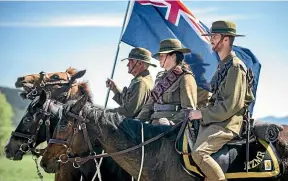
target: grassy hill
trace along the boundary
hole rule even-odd
[[[260,118],[259,120],[261,120],[269,122],[273,122],[275,123],[288,125],[288,116],[282,117],[267,116],[267,117]]]
[[[19,89],[11,88],[0,86],[0,92],[4,94],[6,97],[6,99],[12,107],[13,111],[13,119],[12,117],[13,125],[16,126],[17,126],[26,108],[30,101],[26,100],[23,100],[18,94],[22,91]]]

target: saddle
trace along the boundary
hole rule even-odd
[[[272,143],[267,141],[260,138],[255,134],[254,127],[249,131],[246,124],[243,124],[243,128],[240,135],[235,138],[222,147],[219,151],[211,155],[214,159],[220,166],[225,174],[227,179],[244,178],[277,178],[280,174],[279,157]],[[197,137],[199,128],[199,122],[196,120],[192,121],[189,121],[186,126],[181,137],[178,141],[177,146],[178,151],[182,152],[181,158],[182,164],[183,169],[187,172],[192,176],[204,177],[204,174],[202,172],[194,162],[190,154],[193,149],[193,146]],[[249,146],[247,152],[247,142]],[[254,123],[254,119],[250,123]],[[247,135],[249,137],[247,140]],[[247,162],[245,161],[249,158]]]

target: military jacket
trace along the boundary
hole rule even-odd
[[[247,69],[244,63],[236,56],[234,52],[231,52],[224,60],[220,62],[217,70],[211,81],[212,89],[213,93],[208,105],[201,109],[202,116],[204,124],[208,124],[212,123],[228,129],[232,131],[237,134],[239,134],[243,121],[244,106],[245,107],[254,100],[254,96],[252,90],[248,89],[247,76]]]
[[[198,86],[197,89],[197,107],[200,108],[207,106],[212,95],[212,93]]]
[[[161,118],[165,118],[176,123],[180,121],[184,120],[185,116],[184,110],[188,108],[195,108],[197,103],[197,87],[195,79],[193,75],[190,71],[186,71],[164,92],[162,98],[155,101],[150,96],[147,102],[139,114],[136,118],[142,121],[151,121],[156,120]],[[180,110],[171,110],[155,111],[155,106],[168,105],[173,105],[177,106]],[[169,72],[165,72],[164,74],[157,78],[158,80],[163,78],[168,75]],[[181,66],[176,67],[181,69]]]
[[[117,89],[117,93],[114,95],[113,100],[117,102],[120,106],[120,107],[113,109],[109,110],[113,112],[117,112],[120,114],[126,116],[124,117],[133,118],[137,116],[137,115],[148,99],[150,92],[153,87],[153,80],[151,75],[149,71],[147,70],[146,70],[131,80],[131,82],[128,88],[126,87],[125,86],[121,92],[118,87]]]

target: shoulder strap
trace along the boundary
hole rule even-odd
[[[221,68],[217,73],[217,75],[216,79],[213,79],[211,83],[212,92],[214,93],[218,91],[219,86],[224,79],[226,78],[228,71],[233,64],[233,59],[231,59],[231,60],[224,64]]]
[[[163,96],[164,92],[168,90],[171,86],[172,85],[186,72],[181,69],[176,68],[170,72],[164,77],[158,81],[157,85],[153,88],[150,94],[150,96],[155,102],[161,98]]]
[[[252,94],[254,96],[253,90],[254,84],[254,76],[253,72],[251,68],[248,68],[247,71],[246,78],[247,84],[247,88],[246,92],[248,92],[245,94]],[[250,112],[249,107],[252,103],[253,101],[249,102],[248,102],[244,109],[245,109],[244,114],[244,119],[249,120],[250,120],[251,113]]]
[[[248,68],[247,71],[247,76],[246,74],[247,78],[247,85],[248,89],[252,89],[253,91],[254,81],[254,74],[251,68]]]

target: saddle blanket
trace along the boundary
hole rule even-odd
[[[224,172],[227,179],[244,178],[277,178],[280,174],[279,158],[275,149],[272,143],[269,143],[263,140],[258,138],[255,142],[250,143],[249,156],[248,172],[246,172],[246,144],[240,145],[226,145],[215,154],[211,155],[217,162],[221,167]],[[177,145],[178,150],[184,153],[181,157],[182,165],[187,172],[192,175],[204,176],[203,172],[197,167],[193,160],[191,156],[191,149],[188,142],[192,143],[190,139],[189,141],[185,130],[179,141]]]

